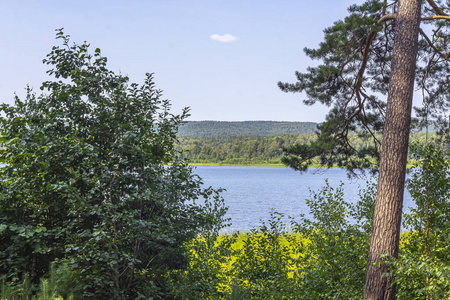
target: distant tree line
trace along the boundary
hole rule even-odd
[[[250,121],[236,122],[214,121],[189,121],[179,128],[178,135],[180,137],[207,137],[230,136],[281,136],[289,134],[311,134],[315,132],[317,127],[317,123],[309,122],[287,122],[265,121]]]
[[[280,136],[237,136],[232,137],[228,136],[204,137],[179,137],[179,143],[178,147],[182,149],[186,158],[192,163],[207,164],[234,164],[238,165],[243,164],[281,164],[281,159],[283,155],[283,148],[287,148],[295,144],[304,144],[312,142],[316,139],[316,134],[288,134]],[[349,139],[353,147],[360,148],[370,142],[359,137],[355,134],[349,135]],[[411,141],[425,142],[426,137],[425,133],[420,132],[411,134]]]

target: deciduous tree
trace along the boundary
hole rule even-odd
[[[44,62],[52,67],[47,73],[55,79],[43,83],[41,89],[46,92],[37,97],[29,88],[25,101],[16,97],[14,105],[3,104],[0,109],[1,143],[0,162],[4,164],[0,169],[0,275],[9,282],[21,281],[27,273],[35,284],[49,269],[50,263],[56,260],[63,261],[69,266],[82,288],[84,298],[102,299],[149,298],[167,294],[165,279],[169,271],[182,268],[184,264],[183,244],[203,231],[220,227],[224,212],[223,201],[216,190],[203,188],[199,179],[174,148],[178,127],[188,115],[187,109],[179,115],[170,114],[170,101],[163,100],[161,91],[155,88],[152,75],[148,73],[143,85],[129,83],[128,77],[116,74],[106,68],[107,61],[98,48],[92,55],[88,50],[89,44],[71,44],[68,36],[59,30],[56,37],[62,41],[62,47],[55,46]]]

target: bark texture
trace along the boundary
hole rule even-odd
[[[379,264],[381,254],[387,253],[394,257],[398,255],[403,199],[411,114],[419,30],[421,5],[421,0],[400,0],[399,9],[397,13],[391,77],[389,85],[388,102],[383,138],[378,185],[371,240],[367,275],[364,294],[364,299],[379,300],[395,299],[395,288],[390,277],[383,277],[382,274],[388,272],[387,266]]]

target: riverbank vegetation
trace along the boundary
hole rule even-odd
[[[161,299],[361,299],[365,280],[372,219],[375,201],[376,187],[374,183],[368,184],[366,190],[360,191],[360,200],[355,203],[347,203],[342,186],[332,187],[324,181],[324,187],[306,200],[311,218],[302,217],[288,228],[281,220],[283,216],[273,211],[269,220],[247,232],[224,233],[217,230],[206,231],[185,243],[183,253],[186,264],[182,267],[165,271],[165,294]],[[413,150],[420,164],[412,172],[408,187],[416,206],[404,218],[404,231],[401,236],[399,259],[395,260],[387,255],[383,256],[383,263],[390,266],[390,273],[385,276],[393,276],[397,291],[397,299],[448,299],[450,295],[449,229],[450,205],[447,200],[450,195],[450,177],[448,157],[450,153],[432,145],[424,146],[414,145]],[[66,269],[67,265],[60,265],[58,269],[51,269],[50,275],[42,277],[38,294],[44,299],[42,295],[62,295],[61,290],[74,294],[80,292],[79,279]],[[13,287],[7,285],[3,287],[2,295],[19,295],[31,287],[26,281]]]
[[[281,215],[274,213],[269,221],[245,234],[200,236],[189,245],[189,268],[183,272],[187,278],[194,278],[191,283],[178,286],[177,290],[186,295],[185,299],[362,299],[367,266],[367,259],[376,191],[376,183],[368,184],[368,189],[360,191],[360,200],[356,203],[347,203],[341,187],[331,187],[325,182],[323,188],[306,200],[312,219],[303,218],[298,222],[293,222],[289,230],[280,221]],[[389,265],[389,276],[393,277],[397,292],[396,299],[450,299],[450,249],[449,244],[450,224],[450,173],[449,152],[433,145],[421,146],[416,144],[411,147],[417,165],[412,169],[408,189],[416,206],[404,216],[404,231],[401,236],[399,259],[383,255],[383,264]],[[203,282],[197,291],[195,283]]]
[[[316,134],[290,134],[281,136],[256,136],[238,137],[234,136],[198,137],[178,137],[178,146],[190,163],[198,165],[247,165],[245,166],[257,165],[261,166],[268,165],[275,165],[284,166],[282,159],[284,155],[283,149],[289,148],[296,144],[302,145],[311,143],[317,138]],[[355,148],[361,148],[366,146],[369,141],[362,139],[357,134],[349,135],[349,140]],[[425,143],[427,134],[422,132],[411,134],[410,139],[412,143],[417,142]],[[428,133],[428,139],[433,138],[436,134]],[[320,165],[319,160],[312,164]],[[411,156],[409,163],[412,163]]]

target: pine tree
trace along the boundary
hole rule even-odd
[[[424,108],[417,110],[419,116],[432,116],[441,128],[447,127],[447,122],[443,122],[449,101],[450,72],[450,18],[448,14],[450,2],[442,9],[441,3],[428,0],[421,13],[421,0],[380,1],[369,0],[359,6],[355,5],[349,8],[350,15],[343,21],[339,21],[325,31],[325,40],[318,49],[305,49],[306,54],[313,59],[323,60],[319,66],[308,68],[306,73],[295,72],[298,80],[295,84],[279,82],[279,87],[286,92],[306,92],[307,98],[304,102],[310,105],[319,102],[333,107],[324,122],[319,128],[316,141],[305,145],[296,145],[286,150],[283,161],[294,169],[305,170],[313,158],[319,157],[322,165],[346,167],[350,172],[380,165],[379,179],[364,299],[394,299],[395,290],[391,286],[391,278],[382,275],[387,272],[387,267],[380,263],[380,254],[387,253],[393,257],[397,257],[402,207],[414,81],[424,94]],[[348,139],[349,132],[356,132],[363,138],[373,140],[365,147],[356,149]],[[428,118],[416,124],[429,124]],[[427,28],[421,28],[420,24],[426,24]],[[387,95],[387,102],[382,98]],[[382,148],[380,139],[382,133]]]

